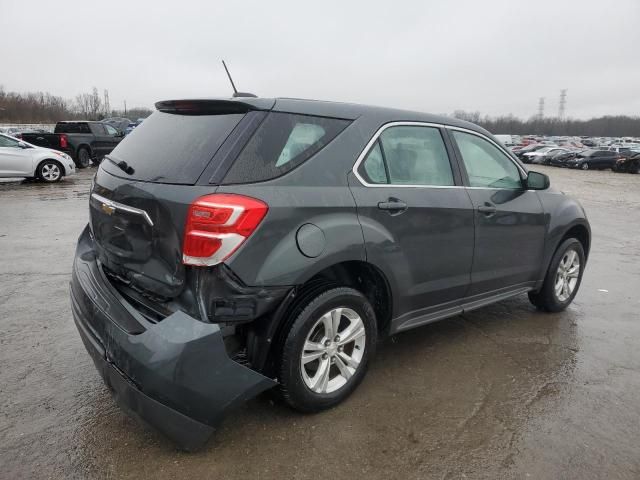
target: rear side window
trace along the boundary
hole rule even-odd
[[[84,122],[77,123],[60,123],[56,124],[55,128],[54,133],[66,133],[70,134],[77,133],[84,133],[88,134],[92,132],[91,131],[88,124]]]
[[[304,162],[320,150],[332,140],[348,125],[349,121],[339,119],[275,112],[271,112],[259,127],[243,149],[228,172],[224,180],[226,184],[264,181],[278,177],[290,171]]]
[[[439,130],[433,127],[411,126],[394,126],[384,130],[374,146],[358,169],[358,173],[370,184],[383,184],[425,186],[454,186],[453,174],[445,145]]]
[[[184,184],[194,184],[212,159],[217,150],[242,118],[245,114],[196,115],[184,115],[169,113],[155,112],[122,140],[108,156],[117,162],[124,161],[134,170],[130,176],[109,161],[101,164],[107,171],[115,175],[150,182]]]

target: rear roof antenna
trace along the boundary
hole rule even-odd
[[[222,63],[234,91],[233,96],[234,97],[250,97],[257,98],[257,96],[251,93],[245,92],[238,92],[236,88],[232,78],[226,64],[224,60],[222,60]]]

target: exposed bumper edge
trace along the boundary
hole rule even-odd
[[[104,352],[99,345],[83,325],[76,320],[76,325],[85,346],[103,380],[111,392],[118,406],[128,414],[139,419],[154,428],[173,441],[181,448],[188,451],[193,451],[202,447],[207,441],[214,431],[215,427],[199,422],[168,407],[141,392],[138,388],[112,365],[105,360]]]
[[[110,387],[118,404],[126,411],[133,414],[157,429],[185,450],[193,450],[203,446],[222,419],[226,411],[275,385],[275,381],[232,360],[227,355],[222,334],[218,326],[199,321],[182,312],[177,312],[154,325],[136,313],[109,283],[101,272],[91,249],[91,240],[86,229],[79,241],[71,283],[71,304],[74,320],[84,343],[104,381]],[[127,331],[122,327],[129,327],[137,322],[142,328]]]

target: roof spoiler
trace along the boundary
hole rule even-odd
[[[271,99],[263,99],[244,97],[243,100],[215,99],[175,100],[160,101],[155,104],[156,109],[165,113],[169,113],[187,115],[210,115],[242,113],[246,113],[253,110],[270,110],[273,106],[275,101]]]

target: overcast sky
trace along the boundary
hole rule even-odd
[[[536,112],[539,97],[546,97],[545,115],[556,115],[560,89],[567,88],[567,115],[579,119],[608,114],[640,115],[640,0],[596,0],[358,1],[203,1],[187,0],[159,1],[80,1],[0,0],[0,85],[11,91],[44,91],[70,98],[94,86],[109,90],[112,108],[120,108],[125,98],[129,107],[153,105],[155,101],[170,98],[228,96],[231,90],[219,60],[227,60],[238,89],[267,97],[284,96],[356,102],[448,114],[459,109],[493,115],[510,113],[527,118]]]

